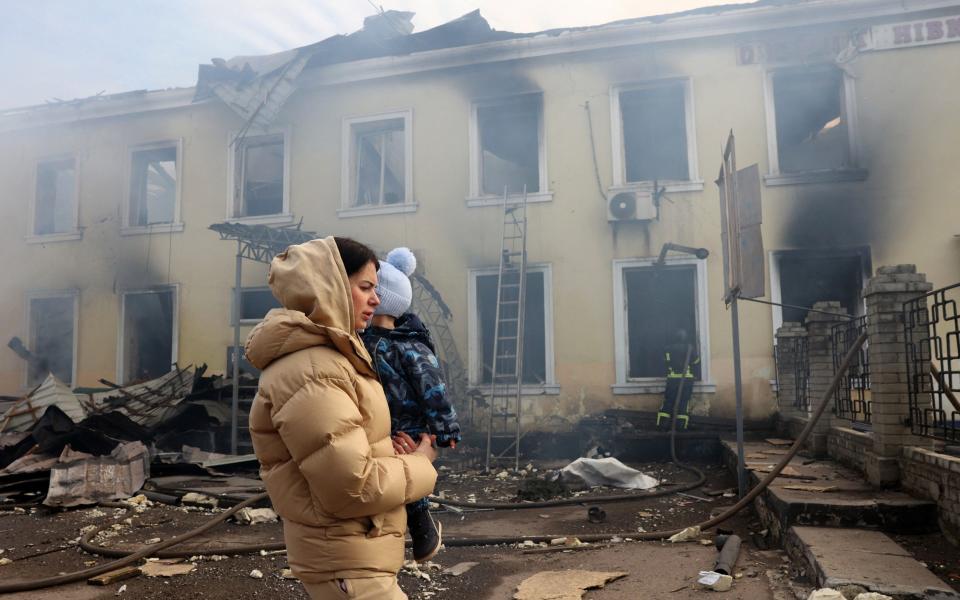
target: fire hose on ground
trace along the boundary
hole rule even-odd
[[[265,493],[250,498],[215,516],[203,524],[179,536],[133,551],[109,549],[94,545],[91,541],[96,532],[91,531],[81,537],[80,545],[85,551],[110,557],[123,557],[111,562],[72,573],[36,580],[0,584],[0,594],[36,590],[85,580],[135,563],[147,557],[177,557],[219,554],[235,554],[284,549],[282,543],[244,545],[197,549],[193,551],[178,551],[164,552],[167,548],[181,544],[210,530],[243,508],[269,498]],[[815,407],[808,422],[789,450],[766,476],[734,505],[718,515],[693,526],[706,531],[728,520],[746,507],[765,490],[802,448],[830,402],[844,375],[868,336],[863,332],[852,344],[824,393]],[[561,537],[562,533],[544,536],[471,537],[445,539],[443,544],[449,547],[480,546],[519,543],[528,540],[538,543]],[[585,542],[609,541],[614,538],[648,541],[665,539],[684,530],[676,529],[671,531],[606,533],[602,534],[576,534],[577,538]],[[498,508],[529,508],[529,504],[504,504]],[[629,499],[641,499],[655,494],[634,494]],[[481,508],[479,503],[459,503],[467,506]],[[676,415],[675,409],[671,429],[675,431]],[[676,460],[675,447],[672,447],[672,456]],[[598,502],[599,498],[590,498],[589,502]],[[565,500],[553,502],[573,503]],[[615,501],[625,498],[613,497]],[[452,505],[452,501],[442,501]],[[559,504],[546,504],[553,507]]]

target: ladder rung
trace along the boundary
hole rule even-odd
[[[507,251],[502,253],[504,254],[502,255],[511,257],[516,256],[520,256],[524,253],[523,252],[515,251]]]

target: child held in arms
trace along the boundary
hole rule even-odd
[[[376,290],[380,301],[370,325],[363,333],[362,337],[385,392],[391,416],[391,432],[395,449],[400,455],[415,450],[417,441],[422,433],[430,434],[437,446],[454,448],[460,439],[460,429],[455,411],[447,395],[442,373],[429,332],[419,318],[408,311],[412,300],[412,290],[409,278],[416,268],[416,258],[408,248],[401,247],[388,252],[385,261],[380,261],[379,282]],[[423,561],[433,557],[440,548],[442,527],[431,518],[428,500],[423,498],[406,506],[409,530],[412,538],[414,560]]]

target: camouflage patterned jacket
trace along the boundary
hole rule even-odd
[[[411,313],[406,313],[397,320],[395,329],[372,327],[363,332],[362,337],[386,394],[391,416],[392,433],[404,431],[416,439],[424,432],[436,435],[438,446],[449,446],[451,440],[460,441],[460,429],[455,411],[447,396],[442,373],[429,332],[419,318]]]

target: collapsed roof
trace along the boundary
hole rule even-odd
[[[682,12],[628,19],[594,26],[561,28],[529,33],[498,31],[476,10],[425,31],[412,33],[414,13],[390,10],[366,18],[362,29],[347,35],[335,35],[313,44],[274,54],[259,56],[240,56],[227,60],[216,58],[209,64],[199,66],[194,102],[217,97],[247,122],[247,127],[264,128],[270,124],[291,94],[295,91],[295,82],[302,72],[313,68],[374,58],[409,55],[422,52],[539,36],[558,36],[568,32],[603,29],[645,22],[657,23],[684,16],[730,12],[742,9],[803,3],[814,0],[758,0],[747,3],[710,6]]]

